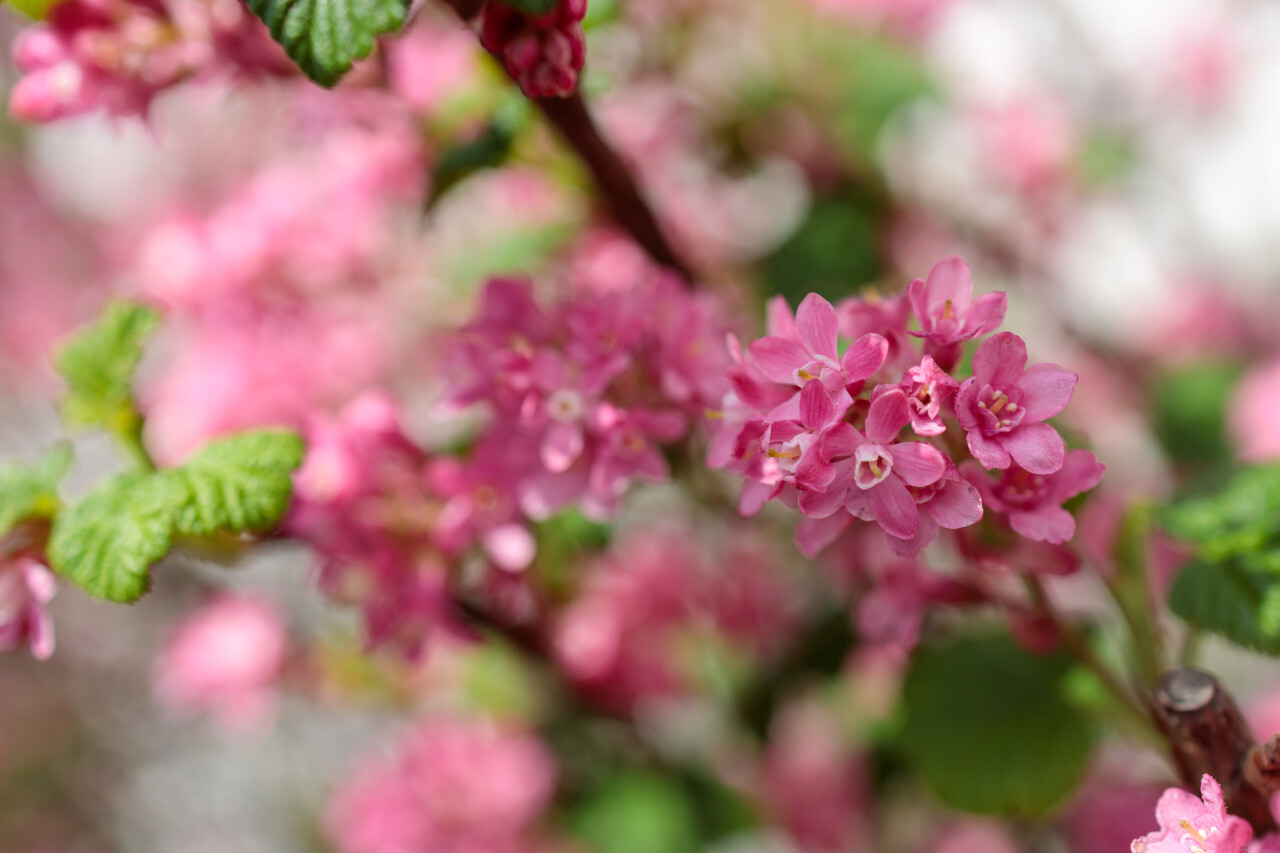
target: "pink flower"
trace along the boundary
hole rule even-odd
[[[283,618],[269,601],[249,594],[223,594],[185,618],[156,662],[155,691],[161,702],[180,711],[208,711],[230,731],[253,730],[269,722],[274,712],[276,683],[285,660],[287,644]]]
[[[585,36],[581,23],[587,8],[587,0],[563,0],[545,15],[532,15],[521,12],[497,0],[493,0],[484,7],[480,39],[484,47],[502,60],[507,70],[528,97],[566,97],[577,89],[579,73],[585,64]]]
[[[1239,382],[1232,396],[1227,419],[1229,431],[1237,447],[1240,460],[1249,463],[1265,462],[1280,459],[1280,360],[1274,360],[1252,368]]]
[[[813,461],[796,479],[814,484],[814,490],[800,495],[799,507],[807,515],[824,517],[843,507],[856,517],[866,520],[874,519],[889,534],[901,539],[910,539],[916,535],[920,524],[917,504],[908,487],[930,487],[946,473],[946,458],[936,448],[921,442],[898,442],[897,435],[910,420],[905,394],[895,388],[872,401],[863,433],[842,420],[823,434],[819,453],[810,455]]]
[[[293,68],[261,23],[246,8],[227,0],[65,0],[52,6],[46,22],[24,31],[15,48],[15,63],[24,75],[10,94],[10,113],[20,120],[44,122],[101,108],[113,115],[144,115],[156,94],[188,78],[222,73],[289,74]]]
[[[390,758],[369,761],[335,794],[326,817],[329,834],[340,853],[481,853],[523,850],[539,815],[549,806],[555,780],[555,766],[542,744],[528,734],[481,721],[436,719],[423,721],[401,738]]]
[[[1242,853],[1253,837],[1252,828],[1245,820],[1227,814],[1220,785],[1206,773],[1201,780],[1201,799],[1179,788],[1170,788],[1160,797],[1155,813],[1161,829],[1131,842],[1132,853]]]
[[[0,562],[0,651],[11,651],[24,644],[28,645],[33,656],[39,660],[47,660],[54,651],[55,641],[53,625],[47,606],[56,593],[57,584],[53,574],[43,565],[28,556]]]
[[[1050,474],[1035,474],[1015,466],[1004,471],[1000,481],[993,483],[989,477],[972,464],[965,465],[964,476],[983,493],[984,504],[995,512],[1007,514],[1010,526],[1018,533],[1028,539],[1056,544],[1064,543],[1074,536],[1076,525],[1075,518],[1060,505],[1068,499],[1093,488],[1100,482],[1106,467],[1088,450],[1076,449],[1065,454],[1064,463],[1058,471]]]
[[[901,388],[907,397],[913,430],[920,436],[933,436],[941,434],[946,430],[940,416],[944,407],[949,405],[960,384],[939,367],[931,356],[925,355],[920,364],[909,369],[903,377]]]
[[[927,282],[919,279],[912,281],[907,290],[908,297],[922,329],[907,333],[925,339],[932,346],[943,350],[984,335],[996,329],[1002,321],[1007,308],[1007,295],[1003,293],[989,293],[972,300],[970,271],[966,262],[958,256],[952,255],[937,263],[930,272]]]
[[[974,375],[961,385],[955,400],[956,416],[966,432],[968,445],[975,458],[987,469],[1004,469],[1015,463],[1035,474],[1050,474],[1062,467],[1066,447],[1056,430],[1042,421],[1061,412],[1069,401],[1078,378],[1077,374],[1053,364],[1038,364],[1026,370],[1027,354],[1025,344],[1019,336],[1006,332],[993,336],[979,347],[973,358]]]
[[[887,352],[887,341],[878,334],[866,334],[850,344],[843,357],[837,353],[838,319],[834,307],[820,295],[811,293],[804,299],[796,313],[794,325],[790,324],[790,316],[772,318],[775,325],[783,325],[782,334],[774,334],[755,341],[748,348],[763,375],[774,383],[802,387],[812,379],[818,379],[827,391],[838,395],[850,386],[855,386],[853,393],[860,389],[860,384],[877,371],[883,363]]]

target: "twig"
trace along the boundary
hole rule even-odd
[[[662,230],[652,208],[641,192],[630,168],[613,146],[606,140],[592,116],[580,91],[564,98],[542,98],[532,99],[542,113],[575,152],[590,174],[616,221],[656,262],[678,272],[690,286],[696,281],[692,267],[671,244]],[[485,0],[443,0],[465,23],[470,23],[482,10]],[[501,57],[495,57],[504,68]]]
[[[1278,828],[1269,810],[1269,794],[1280,788],[1280,744],[1275,737],[1264,747],[1259,748],[1234,700],[1212,675],[1198,670],[1185,668],[1168,672],[1161,678],[1151,700],[1155,719],[1169,741],[1174,760],[1184,784],[1192,790],[1199,790],[1201,776],[1208,773],[1222,786],[1227,807],[1230,812],[1248,821],[1259,834]]]

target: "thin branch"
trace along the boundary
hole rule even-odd
[[[1199,790],[1201,776],[1208,773],[1222,786],[1227,807],[1230,812],[1248,821],[1258,833],[1273,831],[1277,826],[1269,808],[1269,795],[1280,786],[1280,747],[1275,738],[1264,747],[1259,748],[1250,729],[1230,694],[1208,673],[1192,669],[1180,669],[1164,674],[1152,697],[1153,714],[1169,741],[1175,763],[1185,786],[1194,791]]]
[[[677,272],[691,285],[696,281],[692,265],[675,249],[664,233],[652,208],[642,193],[627,163],[604,136],[591,114],[580,91],[564,98],[540,98],[532,99],[539,109],[573,150],[591,175],[600,194],[606,202],[615,220],[656,262]],[[471,23],[484,7],[484,0],[443,0],[465,23]],[[501,57],[495,57],[504,68]]]

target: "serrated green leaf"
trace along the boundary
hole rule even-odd
[[[1280,532],[1280,466],[1271,465],[1245,469],[1236,474],[1223,489],[1214,494],[1180,502],[1165,513],[1164,526],[1174,536],[1197,544],[1202,555],[1211,560],[1222,560],[1232,555],[1256,552],[1267,546]]]
[[[56,358],[56,367],[69,386],[62,407],[64,419],[69,426],[101,427],[116,433],[132,430],[138,418],[132,400],[133,375],[141,358],[143,344],[159,325],[160,317],[153,309],[136,303],[114,302],[109,304],[96,322],[65,345]]]
[[[51,449],[33,462],[12,461],[0,467],[0,537],[4,536],[17,524],[25,519],[35,517],[53,517],[59,505],[57,490],[58,486],[70,466],[72,455],[70,446],[63,444]]]
[[[138,599],[149,587],[149,568],[170,549],[175,511],[182,498],[167,477],[153,473],[128,473],[115,476],[100,484],[77,504],[59,513],[54,520],[47,551],[52,567],[91,595],[117,602],[127,603]]]
[[[500,0],[501,4],[531,15],[542,15],[546,14],[555,8],[562,0]]]
[[[903,748],[934,792],[949,805],[973,812],[1014,816],[1036,816],[1064,800],[1080,781],[1093,744],[1093,734],[1082,712],[1065,700],[1064,679],[1070,665],[1061,657],[1046,658],[1030,655],[1006,637],[970,637],[939,647],[922,649],[915,658],[903,688],[905,722],[901,734]]]
[[[1171,589],[1169,603],[1173,612],[1194,626],[1218,634],[1239,645],[1269,654],[1280,654],[1280,616],[1273,611],[1278,605],[1276,598],[1280,593],[1280,578],[1265,570],[1249,565],[1247,558],[1233,558],[1219,563],[1202,560],[1193,561],[1180,572]]]
[[[248,6],[267,26],[271,34],[305,75],[322,86],[331,87],[350,69],[352,63],[369,55],[378,36],[398,31],[406,21],[409,0],[247,0]]]
[[[184,535],[205,536],[220,531],[242,532],[268,530],[278,525],[288,507],[292,491],[292,472],[300,465],[304,451],[303,443],[296,433],[280,430],[260,430],[241,434],[213,441],[192,456],[180,467],[163,472],[181,496],[174,518],[176,530]]]

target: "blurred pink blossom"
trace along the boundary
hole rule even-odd
[[[23,645],[29,646],[32,655],[39,660],[46,660],[52,655],[55,645],[54,628],[47,606],[56,593],[57,583],[53,574],[48,568],[31,557],[20,556],[0,560],[0,651],[12,651]]]
[[[288,652],[285,621],[272,603],[251,593],[224,593],[184,618],[156,662],[154,686],[158,699],[173,709],[185,712],[208,712],[229,731],[242,732],[263,728],[272,721],[276,699],[276,685]]]
[[[1258,463],[1280,459],[1280,358],[1254,367],[1242,377],[1232,396],[1227,415],[1227,427],[1236,445],[1238,457],[1245,463]]]
[[[528,734],[478,720],[429,719],[402,735],[391,756],[368,761],[336,792],[330,804],[326,822],[331,839],[341,853],[510,853],[534,849],[535,822],[550,802],[555,782],[555,766],[542,744]]]

